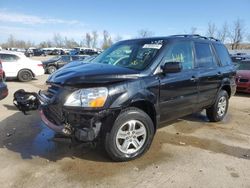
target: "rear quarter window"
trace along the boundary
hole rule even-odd
[[[209,68],[216,66],[217,63],[213,53],[211,47],[209,43],[205,43],[197,42],[195,44],[196,60],[196,64],[197,62],[198,67]]]
[[[220,44],[213,44],[213,45],[215,49],[217,54],[220,61],[223,66],[230,65],[232,64],[232,62],[230,57],[228,51],[224,45]]]

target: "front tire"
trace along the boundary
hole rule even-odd
[[[50,74],[54,73],[57,69],[55,66],[50,66],[47,68],[47,72]]]
[[[229,99],[228,93],[225,90],[221,90],[219,93],[215,102],[210,108],[206,109],[206,113],[208,118],[211,122],[217,122],[223,120],[226,114],[228,109]]]
[[[128,161],[136,158],[144,154],[149,148],[152,142],[154,135],[154,125],[151,118],[143,111],[137,108],[131,107],[120,113],[115,122],[110,132],[106,133],[105,138],[105,149],[111,158],[116,161]]]
[[[32,72],[29,70],[21,70],[20,72],[19,70],[18,76],[18,80],[22,82],[27,82],[32,80],[33,76]]]

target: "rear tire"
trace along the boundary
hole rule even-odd
[[[20,72],[19,70],[18,76],[18,80],[22,82],[27,82],[32,80],[33,76],[32,72],[29,70],[21,70]]]
[[[229,99],[228,93],[225,90],[221,90],[219,93],[215,102],[210,108],[206,109],[206,113],[208,118],[211,122],[217,122],[223,120],[226,114],[228,109]]]
[[[127,161],[132,160],[144,154],[149,148],[152,142],[154,135],[154,125],[150,117],[143,111],[137,108],[131,107],[120,113],[115,122],[110,132],[107,132],[105,136],[105,149],[109,156],[115,161]]]
[[[57,69],[55,66],[50,66],[47,68],[47,72],[50,74],[54,73]]]

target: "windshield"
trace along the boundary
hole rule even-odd
[[[93,62],[98,63],[107,64],[111,65],[124,67],[133,69],[138,70],[143,70],[148,67],[156,56],[163,45],[163,40],[148,40],[143,42],[139,41],[121,42],[120,42],[108,49],[93,60]]]
[[[250,70],[250,61],[248,62],[242,62],[238,63],[238,68],[236,69],[241,70]]]

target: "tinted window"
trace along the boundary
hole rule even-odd
[[[216,60],[215,60],[213,55],[211,49],[210,45],[207,43],[195,43],[196,59],[197,63],[199,67],[205,67],[207,68],[215,66],[215,64]]]
[[[191,69],[192,69],[194,64],[193,57],[192,47],[192,43],[188,41],[180,41],[182,42],[178,42],[171,44],[170,45],[167,51],[166,56],[165,56],[163,61],[164,63],[173,62],[181,62],[184,70]]]
[[[61,60],[64,62],[69,62],[70,60],[70,56],[62,56]]]
[[[224,45],[220,44],[214,44],[214,46],[216,50],[218,56],[220,60],[221,64],[225,66],[225,65],[229,65],[231,64],[231,60],[228,52]]]
[[[80,60],[79,56],[72,56],[72,59],[73,61]]]
[[[0,54],[0,57],[2,61],[7,62],[15,62],[19,59],[16,55],[8,54]]]

